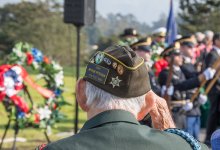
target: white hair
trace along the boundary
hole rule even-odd
[[[131,112],[136,115],[140,112],[141,108],[145,105],[145,95],[139,96],[140,97],[126,98],[121,98],[113,95],[97,87],[86,81],[86,91],[87,103],[86,103],[89,108],[105,110],[120,109],[122,109]]]
[[[210,39],[211,41],[213,39],[214,33],[213,31],[209,30],[208,30],[204,32],[206,38]]]
[[[198,42],[203,41],[204,37],[205,39],[205,34],[204,34],[200,32],[196,32],[195,35],[196,39]]]

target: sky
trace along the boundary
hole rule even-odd
[[[136,17],[138,21],[143,22],[145,22],[151,25],[153,21],[157,21],[162,13],[168,15],[169,12],[170,0],[96,0],[96,8],[98,12],[104,16],[105,16],[109,13],[117,13],[126,14],[131,13]],[[1,6],[9,2],[12,3],[18,2],[22,0],[0,0],[0,6]],[[174,11],[177,12],[178,10],[179,4],[179,0],[173,0],[174,4]],[[61,1],[63,0],[59,0]]]

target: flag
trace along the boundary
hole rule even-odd
[[[167,22],[167,28],[166,26],[167,30],[166,37],[166,42],[168,45],[172,44],[175,39],[176,41],[177,31],[177,30],[175,18],[173,10],[173,0],[171,0],[170,3],[170,7],[169,16]]]

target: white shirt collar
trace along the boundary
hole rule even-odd
[[[180,71],[181,70],[179,66],[173,65],[173,69],[176,71]]]
[[[192,61],[190,57],[183,56],[184,58],[184,62],[187,63],[191,63],[191,61]]]

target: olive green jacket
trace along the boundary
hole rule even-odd
[[[132,114],[126,111],[120,110],[112,110],[110,111],[106,111],[99,114],[91,119],[87,121],[79,133],[70,137],[49,144],[42,150],[192,150],[191,146],[181,137],[177,135],[150,128],[146,126],[140,124]],[[209,149],[204,145],[202,144],[202,150]]]

